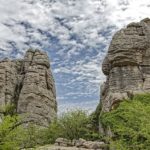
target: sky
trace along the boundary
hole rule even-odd
[[[51,68],[54,76],[56,86],[58,106],[59,113],[61,113],[74,108],[80,108],[91,112],[95,110],[100,98],[100,85],[104,82],[105,78],[101,70],[101,65],[109,46],[111,39],[115,32],[124,27],[131,22],[137,22],[146,17],[150,17],[150,0],[0,0],[0,60],[6,57],[13,58],[22,58],[26,50],[30,48],[37,48],[47,52],[49,56],[51,64]]]

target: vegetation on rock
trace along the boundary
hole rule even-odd
[[[89,140],[94,140],[100,138],[98,132],[96,132],[92,129],[91,122],[91,118],[85,111],[79,110],[74,110],[76,111],[71,111],[63,114],[50,124],[48,128],[42,128],[31,123],[23,124],[22,119],[18,115],[14,114],[9,114],[1,116],[2,120],[0,123],[0,150],[17,150],[21,148],[27,148],[34,147],[38,145],[52,144],[55,143],[55,140],[60,137],[65,138],[70,140],[82,138]],[[2,111],[6,110],[7,112],[11,112],[8,108],[12,109],[12,107],[8,106],[7,108]]]
[[[29,123],[25,125],[24,122],[21,117],[20,117],[16,114],[12,113],[13,111],[13,106],[9,105],[8,104],[5,108],[1,108],[1,112],[0,119],[1,119],[0,124],[0,150],[17,150],[21,148],[33,147],[38,144],[42,144],[43,140],[42,136],[41,136],[40,132],[41,132],[45,129],[41,129],[37,126],[35,124]]]
[[[69,140],[77,139],[81,138],[92,141],[97,140],[101,140],[102,137],[99,135],[98,131],[93,124],[97,125],[97,122],[94,122],[95,116],[97,119],[97,114],[88,115],[85,111],[79,110],[71,111],[63,114],[50,124],[48,128],[41,128],[38,126],[31,124],[25,125],[21,125],[21,118],[14,114],[7,112],[12,112],[12,107],[8,106],[6,109],[2,109],[5,115],[1,116],[0,129],[0,150],[16,150],[21,148],[34,147],[38,145],[53,144],[57,138],[65,138]],[[110,145],[110,149],[123,150],[138,150],[142,149],[149,150],[150,148],[150,94],[135,95],[132,99],[125,100],[120,103],[118,107],[110,112],[104,113],[100,115],[100,120],[106,131],[109,127],[114,135],[111,137],[106,136],[104,140],[107,140]]]
[[[117,109],[113,110],[110,112],[102,114],[101,118],[100,119],[102,123],[105,128],[110,128],[111,130],[114,134],[109,140],[110,144],[110,147],[112,147],[118,150],[138,150],[142,149],[149,150],[150,148],[150,94],[140,94],[142,95],[137,95],[132,99],[125,100],[124,102],[121,102]]]

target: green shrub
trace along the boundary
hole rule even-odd
[[[85,111],[79,110],[74,110],[76,111],[72,111],[65,113],[58,118],[57,120],[50,124],[50,125],[47,132],[46,136],[45,136],[48,142],[50,143],[54,143],[57,138],[60,137],[70,139],[70,140],[82,138],[89,140],[99,139],[99,134],[93,130],[90,123],[91,123],[91,121],[90,117]]]
[[[16,116],[12,116],[14,117],[7,115],[9,116],[5,116],[0,124],[0,150],[15,150],[19,149],[19,147],[21,144],[22,139],[23,141],[22,137],[22,133],[23,131],[21,127],[17,126],[17,124],[19,120],[20,119]]]
[[[22,135],[24,138],[22,141],[22,147],[28,148],[32,148],[38,145],[43,145],[45,143],[44,139],[45,141],[44,137],[44,133],[46,129],[42,129],[41,127],[34,125],[36,124],[30,123],[29,122],[28,127],[27,125],[24,129],[23,127],[24,131],[23,130]]]
[[[100,102],[97,107],[95,111],[90,115],[91,121],[92,126],[95,131],[98,131],[99,129],[99,119],[100,113],[102,109],[102,105],[101,102]]]
[[[46,131],[44,130],[46,129],[41,129],[37,126],[31,123],[28,123],[28,126],[24,127],[22,120],[19,116],[14,114],[13,111],[14,106],[9,105],[5,107],[0,109],[1,114],[0,115],[1,119],[0,126],[0,150],[17,150],[21,148],[32,147],[36,146],[38,144],[43,144],[43,134],[40,134]]]
[[[13,114],[9,115],[9,113],[5,113],[2,118],[2,122],[0,122],[0,150],[17,150],[21,148],[29,148],[34,147],[38,145],[42,145],[47,144],[54,143],[56,139],[60,137],[69,139],[70,140],[82,138],[89,140],[95,140],[100,138],[99,134],[93,130],[93,128],[91,124],[91,116],[87,115],[88,114],[84,111],[80,110],[74,110],[76,111],[71,111],[63,114],[56,120],[51,123],[48,128],[40,128],[37,126],[31,123],[26,124],[26,126],[22,125],[22,119],[18,116]],[[13,112],[8,110],[8,108],[12,109],[12,107],[7,107],[7,112]]]
[[[12,116],[8,115],[4,117],[1,123],[0,124],[0,150],[17,150],[21,148],[32,148],[36,146],[37,145],[42,145],[44,144],[46,139],[44,137],[46,129],[42,129],[35,125],[31,123],[27,123],[29,124],[25,127],[22,125],[21,120],[18,116]]]
[[[87,114],[83,111],[82,110],[79,110],[75,111],[69,112],[61,116],[58,121],[59,121],[59,123],[62,129],[62,135],[66,138],[73,140],[73,139],[84,138],[83,136],[88,132],[87,129],[88,131],[87,127],[89,119]]]
[[[149,150],[150,148],[150,94],[143,94],[141,95],[137,95],[131,100],[126,100],[123,102],[121,102],[118,108],[110,112],[106,113],[103,114],[100,119],[104,127],[106,128],[110,127],[114,135],[111,139],[110,141],[111,145],[111,147],[118,147],[115,149],[120,150],[120,149],[127,150],[144,150],[142,149]]]
[[[0,116],[1,120],[0,125],[0,150],[17,150],[21,146],[22,142],[24,139],[24,137],[22,136],[24,132],[23,128],[20,126],[21,122],[21,119],[16,115],[15,114],[15,109],[14,105],[6,105],[5,107],[1,107],[0,110]]]
[[[62,137],[62,130],[58,122],[59,121],[54,120],[56,121],[54,121],[49,125],[48,129],[47,129],[42,133],[46,133],[43,135],[43,140],[45,144],[54,143],[57,138]]]
[[[11,104],[7,104],[4,108],[4,106],[0,106],[0,115],[4,114],[3,115],[5,116],[10,115],[12,115],[10,116],[15,115],[16,108],[15,105]]]

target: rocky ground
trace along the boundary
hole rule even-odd
[[[75,140],[71,141],[63,138],[60,138],[56,139],[56,141],[54,145],[48,145],[35,148],[35,149],[36,150],[107,150],[107,144],[103,143],[105,142],[99,141],[87,141],[83,139],[80,138],[79,140]],[[34,150],[34,149],[27,149],[30,150]]]
[[[81,148],[73,147],[67,147],[59,146],[51,145],[47,145],[45,146],[44,146],[36,148],[36,150],[94,150],[92,149]],[[99,148],[99,150],[100,150],[100,149]]]

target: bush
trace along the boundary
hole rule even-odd
[[[32,148],[38,145],[42,145],[45,144],[44,134],[46,130],[47,129],[42,129],[41,127],[34,125],[36,124],[30,123],[29,122],[28,127],[27,125],[24,129],[23,127],[24,131],[22,133],[22,137],[24,137],[24,139],[22,141],[22,147],[27,148]]]
[[[5,116],[10,115],[12,115],[10,116],[15,115],[15,111],[16,109],[15,105],[11,104],[7,104],[5,107],[1,106],[0,107],[0,113],[4,115]]]
[[[48,128],[44,129],[42,127],[42,129],[35,125],[31,123],[29,123],[24,127],[22,124],[22,119],[18,116],[14,114],[9,115],[9,113],[5,113],[2,118],[2,122],[0,122],[0,150],[17,150],[21,148],[32,148],[38,145],[42,145],[47,144],[54,143],[56,139],[60,137],[65,138],[70,140],[82,138],[89,140],[94,140],[100,138],[99,134],[95,131],[91,125],[91,116],[88,116],[85,111],[79,110],[74,110],[76,111],[72,111],[65,113],[51,123]],[[6,107],[8,108],[2,110],[7,110],[7,112],[13,112],[8,109],[9,108],[12,110],[12,107]]]
[[[88,140],[92,140],[100,138],[98,132],[93,131],[90,122],[91,122],[90,118],[85,111],[79,110],[74,110],[76,111],[72,111],[65,113],[56,120],[58,121],[53,121],[55,122],[51,123],[49,127],[46,135],[46,139],[47,139],[49,143],[54,143],[57,138],[59,137],[66,138],[71,140],[76,139],[83,138]]]
[[[14,150],[19,149],[20,144],[21,146],[22,136],[22,131],[23,131],[21,127],[17,126],[17,125],[19,118],[17,116],[13,116],[13,117],[8,115],[3,118],[1,123],[0,124],[0,150]]]
[[[46,139],[44,139],[44,134],[46,130],[47,129],[42,129],[35,125],[31,123],[28,123],[28,126],[24,127],[21,122],[21,119],[17,116],[12,116],[8,115],[4,117],[1,123],[0,124],[0,150],[17,150],[21,148],[32,148],[38,145],[42,145],[44,144]]]
[[[49,125],[48,129],[45,130],[43,138],[44,144],[54,143],[57,138],[62,137],[62,130],[58,122],[59,121],[54,120],[56,121],[54,121]]]
[[[14,107],[10,105],[9,105],[4,108],[2,108],[0,109],[1,115],[0,114],[1,119],[0,126],[0,150],[17,150],[21,148],[33,147],[37,145],[38,144],[43,144],[43,134],[40,134],[46,131],[44,130],[46,129],[41,129],[37,126],[31,123],[28,123],[28,126],[24,127],[23,124],[22,120],[19,116],[14,114],[13,112]]]
[[[102,105],[101,102],[100,102],[97,107],[95,111],[90,115],[91,121],[92,126],[95,131],[98,131],[99,129],[99,119],[100,113],[102,109]]]
[[[121,102],[118,108],[110,112],[106,113],[103,114],[100,119],[103,124],[103,126],[107,128],[110,127],[112,131],[115,135],[110,139],[111,147],[116,147],[117,150],[123,149],[124,150],[137,150],[142,149],[149,150],[150,148],[150,99],[150,94],[143,94],[141,95],[137,95],[131,100],[126,100],[123,102]]]

